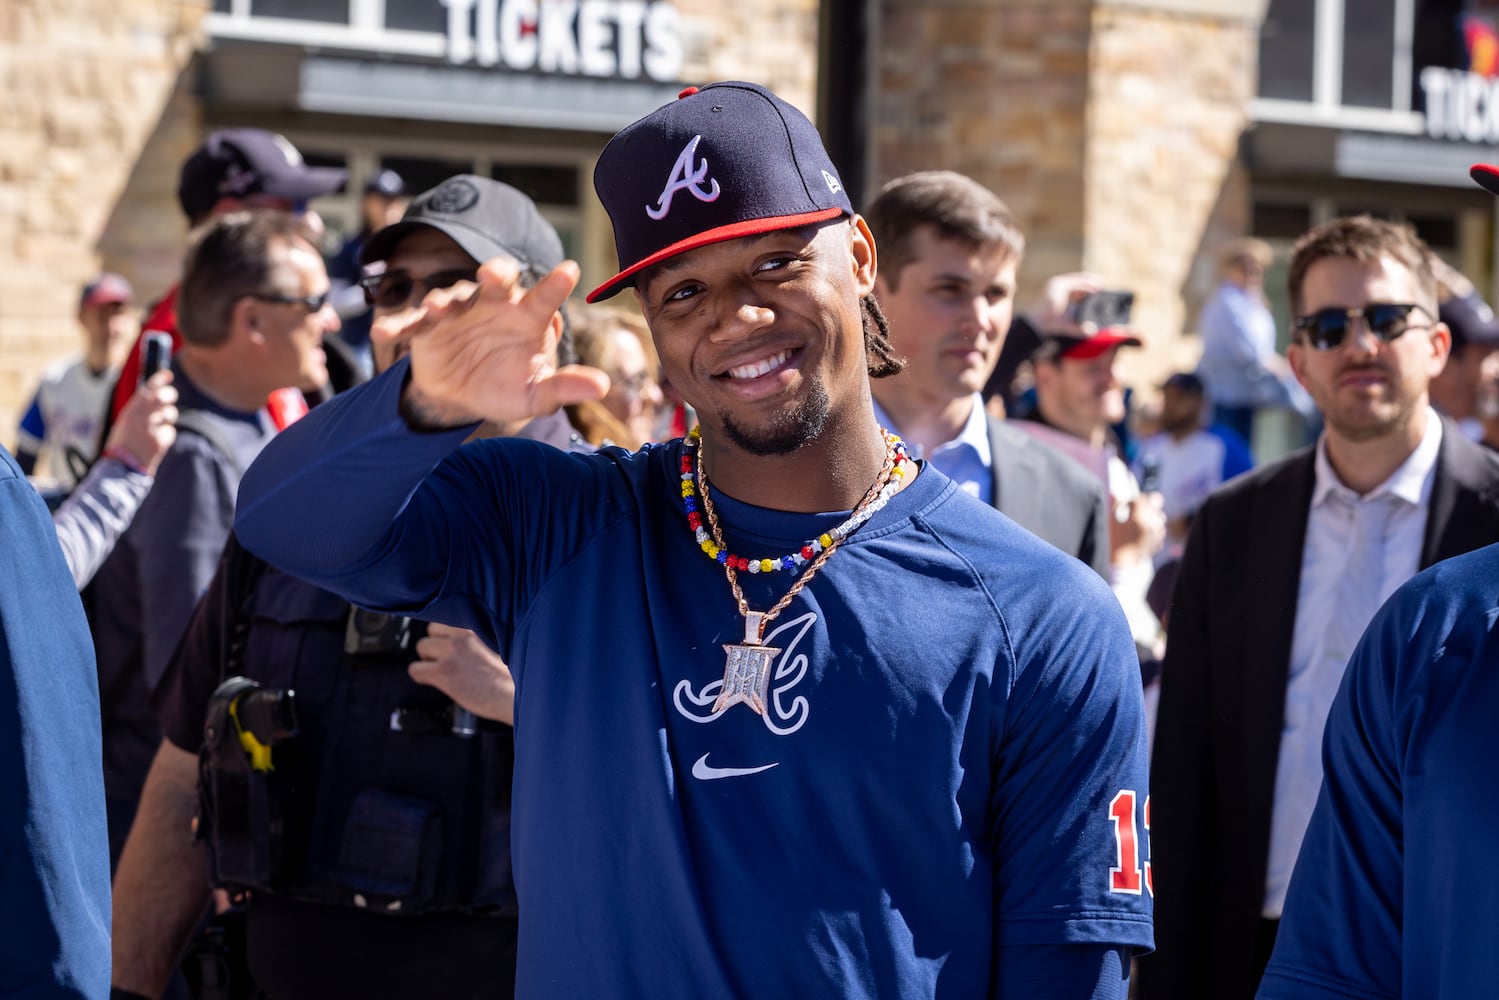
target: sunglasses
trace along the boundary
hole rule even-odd
[[[367,304],[379,309],[392,310],[403,308],[415,297],[418,302],[431,290],[450,287],[459,282],[477,280],[477,268],[439,271],[419,279],[402,270],[388,271],[361,277],[359,283],[364,292]]]
[[[301,306],[309,312],[314,314],[321,311],[328,302],[331,293],[330,289],[314,295],[302,296],[295,296],[272,293],[257,293],[249,296],[257,300],[280,304],[297,305]]]
[[[1408,303],[1372,303],[1361,308],[1347,309],[1331,307],[1295,319],[1295,329],[1302,334],[1313,348],[1320,351],[1332,350],[1341,345],[1349,333],[1355,317],[1361,317],[1370,333],[1382,342],[1392,342],[1414,326],[1421,327],[1409,321],[1410,314],[1418,310],[1429,317],[1430,313],[1420,305]]]

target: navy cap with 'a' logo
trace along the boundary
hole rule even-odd
[[[726,82],[685,90],[680,98],[621,130],[605,147],[594,170],[595,189],[613,223],[620,272],[586,296],[590,302],[606,298],[633,284],[640,271],[673,256],[709,244],[825,221],[854,213],[849,198],[814,126],[802,113],[761,86],[741,82]]]

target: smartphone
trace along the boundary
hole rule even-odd
[[[1160,461],[1159,456],[1152,453],[1141,457],[1141,472],[1139,482],[1139,487],[1142,493],[1160,492]]]
[[[169,366],[171,362],[172,342],[170,335],[159,331],[148,331],[143,338],[142,357],[140,381],[143,383],[159,371]]]
[[[1105,290],[1089,294],[1073,303],[1069,309],[1069,317],[1079,325],[1091,323],[1099,329],[1121,327],[1129,325],[1134,298],[1134,292],[1120,290]]]

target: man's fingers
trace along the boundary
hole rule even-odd
[[[609,386],[608,376],[598,369],[580,365],[568,365],[533,383],[534,401],[538,412],[549,412],[564,406],[602,398],[607,393]]]
[[[563,305],[578,283],[580,276],[579,266],[571,260],[564,260],[527,292],[521,300],[521,305],[534,316],[548,321]]]
[[[520,266],[516,260],[507,256],[499,256],[484,262],[478,270],[476,280],[482,289],[498,295],[502,298],[509,298],[520,277]]]
[[[437,661],[445,658],[451,645],[451,639],[445,636],[432,634],[429,627],[429,634],[418,641],[413,649],[422,661]]]

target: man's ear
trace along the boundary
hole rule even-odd
[[[850,248],[855,278],[860,298],[874,290],[878,270],[877,265],[877,253],[873,235],[862,216],[855,215],[849,228],[850,238]]]
[[[1299,384],[1310,391],[1305,375],[1306,355],[1310,348],[1303,344],[1298,335],[1293,337],[1286,350],[1286,358],[1291,369]]]
[[[257,301],[249,296],[240,299],[236,302],[231,313],[231,338],[242,331],[253,343],[263,343],[265,338],[260,331],[261,310]]]

